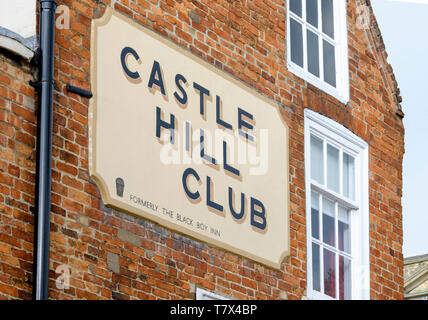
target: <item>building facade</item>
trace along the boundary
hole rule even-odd
[[[55,28],[49,280],[49,299],[404,299],[402,242],[402,163],[404,152],[404,127],[399,92],[369,0],[197,1],[141,0],[59,0]],[[118,201],[130,183],[127,179],[114,181],[117,195],[109,195],[109,182],[101,182],[118,164],[137,159],[143,169],[154,170],[149,164],[150,150],[135,157],[137,146],[126,153],[98,153],[105,138],[120,150],[121,144],[114,145],[117,134],[96,136],[102,131],[104,108],[118,95],[121,100],[116,105],[125,111],[112,115],[120,117],[142,91],[145,99],[159,99],[158,109],[153,108],[154,123],[159,132],[175,129],[171,109],[161,110],[162,106],[177,103],[177,116],[192,103],[198,108],[196,114],[204,116],[203,107],[217,109],[216,126],[227,130],[228,109],[239,107],[237,121],[239,132],[249,144],[253,127],[265,121],[275,133],[275,147],[269,149],[270,166],[280,172],[250,184],[243,167],[223,165],[224,177],[217,182],[215,170],[206,166],[212,176],[215,200],[218,184],[227,186],[231,175],[241,172],[244,178],[236,184],[257,192],[241,198],[241,212],[234,211],[229,190],[229,205],[233,216],[218,232],[233,234],[229,240],[217,241],[150,215],[157,201],[137,210]],[[38,80],[37,50],[13,32],[4,32],[0,56],[0,297],[4,299],[31,299],[34,281],[33,264],[35,246],[37,129],[38,93],[29,82]],[[209,201],[211,193],[185,180],[171,181],[172,191],[155,180],[170,169],[162,166],[140,183],[141,189],[156,195],[165,191],[164,207],[176,202],[192,206],[192,200],[208,197],[207,203],[199,203],[195,214],[215,220],[223,208],[219,202]],[[70,91],[68,85],[91,91],[94,97],[88,98]],[[249,102],[247,112],[239,103],[227,104],[234,96]],[[189,169],[187,176],[192,182],[199,181],[198,169]],[[132,127],[132,116],[123,123],[119,120],[117,130]],[[124,49],[113,57],[118,64],[106,62],[117,46]],[[247,230],[255,242],[237,241]],[[142,200],[125,192],[129,200],[140,206]],[[221,104],[217,88],[223,93],[223,114],[219,111]],[[277,249],[280,257],[271,259],[269,253]],[[201,146],[201,157],[213,161]],[[278,111],[272,121],[269,106]],[[247,214],[242,208],[246,202],[251,206]],[[172,73],[174,86],[167,82]],[[250,101],[258,101],[253,111]],[[180,73],[170,71],[181,66]]]

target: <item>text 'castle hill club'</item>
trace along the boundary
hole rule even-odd
[[[254,115],[237,106],[237,122],[236,127],[231,123],[221,117],[221,97],[216,94],[216,124],[224,130],[237,130],[238,135],[248,144],[256,144],[256,138],[253,133],[255,120]],[[199,132],[200,158],[204,159],[203,163],[216,169],[221,163],[225,174],[237,178],[241,178],[241,171],[228,163],[228,146],[227,141],[222,141],[222,158],[219,159],[206,151],[207,133],[202,127]],[[160,140],[162,128],[170,132],[169,141],[172,145],[177,143],[176,135],[177,127],[175,114],[170,113],[168,122],[162,115],[162,107],[156,106],[156,129],[155,136]],[[138,53],[131,47],[124,47],[120,55],[121,65],[126,76],[131,83],[137,84],[142,82],[142,75],[137,71],[131,71],[127,61],[131,55],[138,63],[142,62]],[[267,228],[265,205],[258,199],[250,196],[250,213],[252,226],[262,231]],[[167,95],[162,68],[158,61],[154,60],[147,83],[148,90],[159,90],[163,96]],[[201,195],[199,191],[190,190],[188,183],[190,176],[200,184],[201,179],[196,170],[188,167],[182,174],[182,186],[189,201],[197,201],[201,199]],[[231,215],[238,221],[244,218],[246,210],[246,195],[241,192],[239,210],[235,209],[233,188],[228,187],[228,205]],[[175,74],[175,80],[176,90],[173,95],[177,103],[183,108],[187,107],[188,95],[184,87],[188,80],[181,74]],[[206,99],[211,96],[210,90],[203,85],[193,82],[193,87],[199,95],[200,106],[199,111],[201,117],[208,122],[206,110],[207,106]],[[206,179],[206,205],[219,212],[225,212],[224,204],[217,203],[213,198],[213,181],[207,174]],[[191,153],[191,125],[189,121],[184,121],[185,141],[185,151]]]

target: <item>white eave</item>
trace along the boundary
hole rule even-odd
[[[35,37],[28,38],[24,38],[14,32],[0,26],[0,47],[10,51],[30,61],[33,56],[34,56],[36,45]]]

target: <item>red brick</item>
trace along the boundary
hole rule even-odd
[[[388,71],[383,43],[376,33],[349,27],[350,102],[347,106],[294,75],[287,69],[285,36],[286,9],[283,1],[224,2],[218,1],[115,1],[116,10],[187,50],[196,59],[202,59],[236,78],[285,108],[279,114],[289,126],[291,255],[283,263],[280,272],[219,249],[204,246],[202,249],[175,238],[168,232],[161,234],[148,223],[118,214],[116,210],[104,208],[98,187],[90,181],[88,166],[88,114],[89,100],[65,91],[65,85],[70,83],[92,91],[90,80],[90,23],[106,9],[90,0],[64,0],[71,9],[71,30],[59,30],[56,35],[52,191],[51,258],[55,266],[59,263],[67,264],[84,273],[72,278],[72,288],[63,292],[56,290],[54,280],[50,281],[50,299],[152,299],[193,298],[192,285],[222,293],[237,299],[278,299],[282,290],[289,299],[301,299],[306,291],[306,228],[303,109],[309,108],[342,124],[370,144],[370,241],[371,299],[403,299],[402,216],[401,198],[402,188],[403,127],[394,103],[392,74]],[[31,278],[34,213],[36,122],[34,89],[27,84],[35,70],[25,62],[0,55],[0,222],[8,225],[0,228],[0,262],[8,266],[0,269],[0,297],[30,299],[31,287],[26,281]],[[123,228],[142,237],[141,246],[136,247],[117,239],[117,228]],[[120,275],[108,269],[105,250],[119,255]],[[348,5],[348,24],[355,24],[356,2],[350,1]],[[190,10],[200,15],[200,24],[189,18]],[[23,281],[14,286],[10,284],[12,276]],[[79,219],[86,219],[87,223],[78,223]]]

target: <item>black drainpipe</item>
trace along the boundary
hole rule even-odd
[[[48,300],[49,249],[50,211],[52,144],[53,94],[54,47],[55,22],[56,0],[39,0],[40,12],[40,71],[39,94],[38,137],[37,148],[36,194],[35,248],[34,253],[34,265],[35,263],[33,278],[33,298],[37,300]]]

